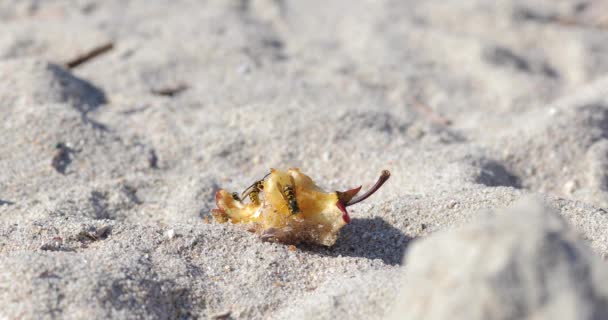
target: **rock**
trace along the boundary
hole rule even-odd
[[[406,267],[401,292],[391,319],[608,319],[608,275],[605,271],[605,266],[578,237],[559,216],[536,201],[523,201],[506,212],[458,229],[438,234],[414,244],[405,259]]]
[[[172,239],[175,237],[175,231],[173,229],[169,229],[166,233],[166,237],[171,240]]]

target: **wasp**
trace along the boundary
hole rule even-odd
[[[260,202],[260,197],[259,199],[260,192],[264,189],[262,180],[255,182],[248,195],[251,202],[255,204],[259,204]]]
[[[296,196],[295,183],[293,177],[290,176],[290,185],[281,186],[281,184],[277,182],[277,187],[280,192],[282,197],[285,201],[291,215],[299,214],[300,210]]]
[[[295,189],[293,186],[289,185],[283,188],[283,194],[285,195],[289,210],[292,215],[299,213],[300,211],[295,194]]]
[[[260,204],[260,199],[259,194],[263,191],[264,187],[264,181],[270,174],[270,173],[266,175],[261,179],[255,182],[243,191],[240,197],[242,199],[246,198],[244,197],[249,197],[251,203],[258,205]]]
[[[295,183],[292,176],[290,178],[291,182],[289,185],[281,186],[281,184],[277,182],[277,187],[280,192],[281,196],[285,201],[287,207],[292,215],[299,213],[300,209],[297,202],[295,187]],[[261,179],[255,182],[244,191],[241,196],[241,199],[243,199],[248,196],[251,203],[258,205],[260,204],[260,199],[259,194],[263,191],[264,187],[264,180],[271,174],[268,174]],[[235,200],[241,200],[236,197]]]

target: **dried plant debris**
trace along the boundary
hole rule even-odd
[[[86,63],[91,60],[96,58],[101,55],[113,49],[114,47],[114,42],[109,42],[101,45],[97,46],[90,50],[67,61],[64,64],[67,69],[73,69],[81,65]]]
[[[151,90],[151,94],[152,93],[156,95],[172,97],[181,93],[189,88],[189,86],[183,83],[182,83],[172,86],[167,86],[154,89]]]

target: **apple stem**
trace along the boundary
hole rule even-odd
[[[387,170],[383,170],[380,176],[376,182],[368,191],[361,195],[355,198],[348,202],[345,206],[350,206],[360,202],[366,199],[376,192],[389,178],[391,173]]]

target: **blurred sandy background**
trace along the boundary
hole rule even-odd
[[[544,1],[250,0],[178,1],[0,0],[0,319],[146,318],[151,319],[382,319],[392,313],[402,319],[440,319],[448,313],[456,319],[605,319],[608,315],[608,279],[602,272],[608,249],[608,127],[608,3],[603,1],[548,0]],[[206,222],[218,187],[239,191],[273,168],[298,167],[329,191],[371,184],[382,169],[390,169],[392,178],[378,194],[351,209],[352,220],[332,249],[300,244],[294,252],[282,244],[263,243],[254,235],[234,226]],[[530,204],[503,219],[480,222],[532,193],[545,205]],[[461,234],[451,229],[471,223]]]

